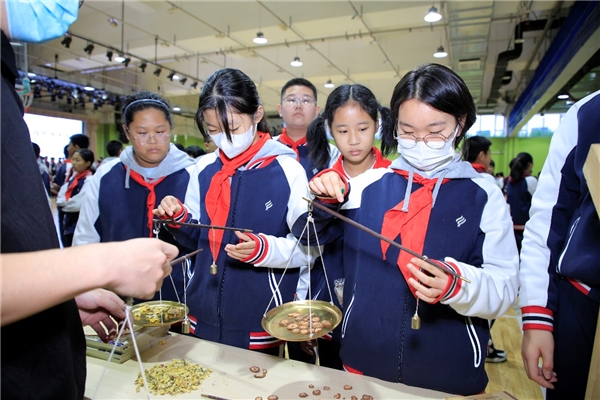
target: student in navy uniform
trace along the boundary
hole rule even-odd
[[[310,184],[312,192],[337,199],[350,218],[419,253],[427,255],[434,262],[467,278],[472,283],[467,283],[348,224],[344,224],[344,317],[342,326],[340,356],[347,370],[393,382],[464,395],[482,393],[488,382],[484,364],[489,333],[489,320],[502,315],[515,300],[517,288],[518,254],[510,233],[512,226],[504,198],[495,186],[480,176],[454,151],[477,117],[475,105],[464,81],[449,68],[436,64],[427,64],[407,73],[396,86],[390,102],[400,154],[389,169],[372,169],[351,180],[349,187],[337,172],[329,172],[313,179]],[[414,314],[420,317],[420,330],[410,329]],[[329,240],[328,236],[334,229],[322,230],[321,240]]]
[[[200,229],[173,226],[170,230],[180,243],[189,247],[205,249],[196,258],[189,282],[187,302],[189,307],[193,333],[201,338],[242,348],[261,351],[274,355],[279,354],[282,341],[269,335],[261,326],[262,316],[269,306],[274,307],[293,300],[298,280],[298,267],[308,264],[306,254],[290,233],[292,225],[308,208],[302,197],[309,195],[306,176],[293,151],[271,138],[255,84],[247,75],[236,69],[221,69],[212,74],[203,86],[196,118],[201,134],[205,137],[210,136],[218,147],[217,151],[201,157],[186,196],[169,196],[163,199],[155,213],[162,218],[173,218],[179,221],[252,229],[253,233],[244,234],[237,231],[210,229]],[[290,258],[292,263],[283,275]]]
[[[525,224],[529,219],[529,212],[531,205],[531,199],[536,190],[537,184],[537,179],[531,173],[533,166],[533,158],[529,153],[523,152],[517,155],[510,163],[511,172],[508,178],[505,189],[507,202],[508,202],[514,226],[514,234],[519,252],[521,251],[521,246],[523,238],[523,232]]]
[[[547,158],[539,178],[539,184],[532,200],[530,218],[525,227],[523,245],[521,253],[519,305],[522,309],[524,334],[522,346],[523,361],[529,378],[546,388],[546,399],[584,399],[585,395],[598,316],[600,297],[600,248],[598,240],[600,236],[600,220],[590,192],[590,187],[599,183],[587,181],[582,169],[593,144],[600,144],[600,90],[574,104],[565,115],[552,138]]]
[[[185,153],[178,150],[170,141],[172,122],[170,108],[167,102],[155,93],[143,91],[128,96],[123,105],[123,129],[132,145],[126,147],[119,158],[100,166],[92,178],[86,182],[82,194],[84,198],[74,236],[73,245],[77,246],[82,244],[123,240],[142,237],[155,237],[152,211],[164,196],[174,193],[183,198],[190,179],[193,162]],[[171,275],[173,282],[168,279],[162,289],[162,293],[155,296],[175,301],[179,299],[183,302],[183,273],[181,268],[176,268]],[[174,242],[172,236],[164,229],[160,229],[158,237],[168,242]],[[187,253],[190,249],[179,248],[181,253]]]
[[[62,236],[64,240],[63,247],[71,247],[74,233],[79,217],[79,213],[84,197],[81,191],[87,179],[93,177],[92,166],[95,158],[93,152],[87,149],[80,149],[75,152],[71,159],[72,170],[73,172],[71,180],[62,186],[57,197],[56,204],[62,208],[63,214],[63,229]]]
[[[280,135],[273,138],[289,147],[296,152],[298,160],[306,171],[307,180],[310,180],[320,169],[316,168],[313,164],[309,157],[309,146],[307,143],[307,130],[312,121],[319,115],[320,107],[317,103],[317,91],[314,85],[309,81],[303,78],[294,78],[286,83],[281,90],[281,103],[277,107],[280,116],[283,120],[285,125]],[[321,168],[322,169],[329,166],[335,162],[339,156],[339,152],[331,143],[329,146],[329,163]]]
[[[390,110],[380,105],[372,92],[365,86],[358,84],[338,86],[329,96],[324,110],[309,126],[307,140],[310,144],[309,158],[318,169],[324,169],[329,163],[329,143],[326,130],[327,126],[341,155],[331,168],[349,181],[370,169],[390,167],[391,161],[384,157],[396,151],[396,142],[393,138],[393,123]],[[323,262],[319,258],[311,272],[311,290],[313,298],[332,302],[342,309],[336,290],[335,281],[340,286],[344,279],[343,256],[343,239],[326,245],[323,251]],[[340,326],[329,335],[318,341],[319,365],[342,370],[342,364],[339,355],[339,347],[341,328]],[[381,136],[386,140],[382,143],[382,151],[373,145],[378,131],[387,132]],[[323,264],[325,265],[327,277],[330,287],[326,286]],[[301,283],[308,272],[301,269]],[[308,289],[303,287],[302,293],[306,296]]]

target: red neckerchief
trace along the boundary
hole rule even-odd
[[[71,183],[67,184],[69,185],[65,195],[66,200],[68,200],[72,197],[72,193],[73,191],[77,186],[80,180],[84,179],[92,172],[88,169],[81,173],[76,173],[76,174]]]
[[[279,141],[283,144],[291,148],[297,155],[297,161],[301,160],[300,159],[298,148],[298,147],[306,144],[306,136],[295,142],[287,135],[287,129],[283,128],[282,132],[279,136]]]
[[[219,153],[223,165],[220,171],[215,174],[212,179],[206,195],[206,210],[212,225],[221,226],[225,226],[229,214],[231,191],[229,178],[234,175],[238,168],[248,163],[258,152],[270,138],[270,134],[258,132],[259,140],[240,155],[230,159],[221,151]],[[214,260],[216,260],[220,249],[224,231],[219,229],[213,230],[213,234],[209,235],[209,239],[210,249]],[[214,239],[214,243],[211,243],[212,240],[211,235]]]
[[[129,173],[131,178],[136,182],[142,186],[147,188],[149,192],[146,202],[148,219],[149,236],[153,238],[153,222],[154,216],[152,211],[156,208],[156,199],[155,186],[164,180],[167,176],[164,176],[150,183],[145,180],[143,176],[135,171],[130,169]],[[125,166],[126,170],[129,168]]]
[[[408,212],[402,212],[404,200],[385,213],[382,228],[381,234],[391,239],[393,239],[400,235],[402,245],[418,253],[422,253],[429,220],[433,202],[432,191],[438,179],[431,179],[425,178],[417,174],[413,174],[413,182],[422,185],[422,187],[411,193]],[[413,256],[404,251],[400,251],[397,262],[398,266],[406,281],[412,276],[411,272],[407,269],[407,264]],[[390,245],[387,242],[381,241],[382,254],[384,261],[386,252]],[[408,171],[404,171],[393,169],[394,172],[404,177],[408,177]],[[415,290],[411,285],[407,285],[413,294],[415,294]],[[443,184],[451,180],[449,179],[444,179],[442,183]]]
[[[373,146],[372,151],[373,155],[374,154],[376,159],[374,164],[371,169],[383,168],[387,168],[391,163],[391,161],[383,157],[380,150]],[[331,168],[339,174],[349,179],[350,178],[346,173],[343,167],[343,155],[341,155],[336,162]]]
[[[476,172],[481,173],[486,173],[487,171],[486,167],[484,165],[476,163],[471,163],[472,167],[474,168]]]

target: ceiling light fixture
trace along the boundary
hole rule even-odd
[[[125,61],[125,56],[124,58],[123,54],[120,54],[113,59],[117,62],[121,62],[121,63]]]
[[[264,36],[262,32],[258,31],[256,36],[253,40],[254,43],[259,44],[266,44],[268,41]]]
[[[325,88],[333,88],[335,86],[332,82],[330,78],[324,85]]]
[[[111,50],[107,50],[106,54],[106,58],[107,57],[109,62],[112,62],[113,52]]]
[[[161,73],[162,70],[159,66],[158,69],[157,67],[153,73],[154,75],[158,77]]]
[[[198,82],[193,82],[190,86],[191,88],[196,89],[198,85]]]
[[[67,48],[69,48],[72,41],[72,37],[68,34],[66,34],[61,42],[62,46],[63,45]]]
[[[94,45],[92,43],[88,43],[84,49],[84,52],[91,56],[91,52],[92,53],[94,49]]]
[[[299,57],[294,57],[293,61],[291,61],[290,65],[294,67],[299,67],[303,65],[303,63],[301,62]]]
[[[90,86],[86,86],[85,85],[84,90],[89,91],[94,91],[95,89],[94,87]]]
[[[127,57],[128,58],[126,58],[121,62],[126,66],[124,67],[128,67],[129,63],[131,62],[131,58]]]
[[[443,46],[439,46],[437,50],[433,55],[433,57],[438,58],[444,58],[448,56],[448,53],[445,51]]]
[[[430,8],[428,13],[424,18],[425,21],[431,23],[439,21],[442,19],[442,15],[438,13],[438,11],[436,7],[432,5],[432,7]]]
[[[177,106],[175,106],[171,109],[175,112],[180,112],[181,110],[181,108]]]
[[[569,99],[570,96],[567,94],[561,94],[557,96],[558,99],[563,100]]]
[[[113,27],[117,27],[118,25],[118,20],[114,18],[110,18],[108,21],[111,26]]]
[[[146,62],[142,62],[139,66],[143,74],[144,72],[145,74],[145,70],[147,66],[147,63]]]
[[[187,78],[184,77],[184,78],[180,80],[180,82],[183,86],[187,81]]]

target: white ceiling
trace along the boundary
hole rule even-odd
[[[194,113],[202,82],[213,72],[222,67],[240,68],[255,81],[267,112],[275,113],[281,87],[292,77],[307,77],[318,89],[318,102],[324,106],[329,91],[323,86],[329,78],[334,84],[357,83],[368,85],[383,105],[388,105],[394,86],[406,72],[423,63],[438,62],[451,67],[463,77],[471,89],[480,110],[503,112],[504,102],[488,101],[498,53],[511,49],[515,25],[520,21],[546,18],[557,3],[553,1],[411,1],[193,1],[141,0],[86,0],[80,10],[79,18],[68,30],[74,37],[68,49],[61,45],[61,38],[43,44],[28,46],[30,70],[50,76],[55,75],[61,79],[106,89],[117,94],[126,94],[143,89],[160,92],[189,113]],[[519,58],[510,62],[509,67],[515,74],[513,81],[500,92],[510,94],[524,68],[531,61],[530,70],[534,70],[545,49],[532,56],[542,31],[524,33],[523,52]],[[128,67],[106,57],[107,47],[126,52],[133,59]],[[422,19],[433,3],[444,17],[431,25]],[[188,78],[185,85],[166,78],[172,69]],[[260,29],[269,42],[258,46],[251,41]],[[447,58],[435,59],[432,54],[441,44],[449,54]],[[87,43],[86,38],[96,44],[91,56],[83,51]],[[304,63],[301,68],[291,67],[290,62],[296,55]],[[572,1],[560,2],[561,14],[565,16]],[[163,72],[157,77],[153,74],[155,57]],[[143,59],[150,63],[143,73],[139,67]],[[116,28],[108,23],[112,17],[120,22]],[[200,82],[197,89],[189,88],[194,79]],[[480,62],[460,62],[477,58]]]

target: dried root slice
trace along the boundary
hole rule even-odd
[[[312,393],[313,395],[318,396],[321,394],[321,391],[317,389],[318,390],[314,390]]]
[[[304,398],[308,397],[308,394],[305,392],[303,392],[299,394],[299,396],[300,398]]]
[[[329,391],[330,389],[330,387],[328,386],[324,386],[323,389],[325,391]]]
[[[339,399],[341,398],[341,394],[340,393],[336,393],[333,397],[335,398],[333,399]]]
[[[314,385],[313,384],[309,384],[308,387],[312,389],[313,387],[314,389]]]
[[[264,378],[267,374],[267,369],[263,369],[261,374],[258,374],[258,373],[254,375],[254,377],[260,379]]]
[[[272,395],[268,396],[267,400],[278,400],[278,396],[276,395]]]
[[[260,367],[256,366],[251,366],[249,369],[251,372],[256,373],[260,372]]]
[[[373,396],[365,394],[363,394],[361,398],[361,400],[373,400]]]
[[[352,386],[350,385],[344,385],[344,390],[352,390]]]

